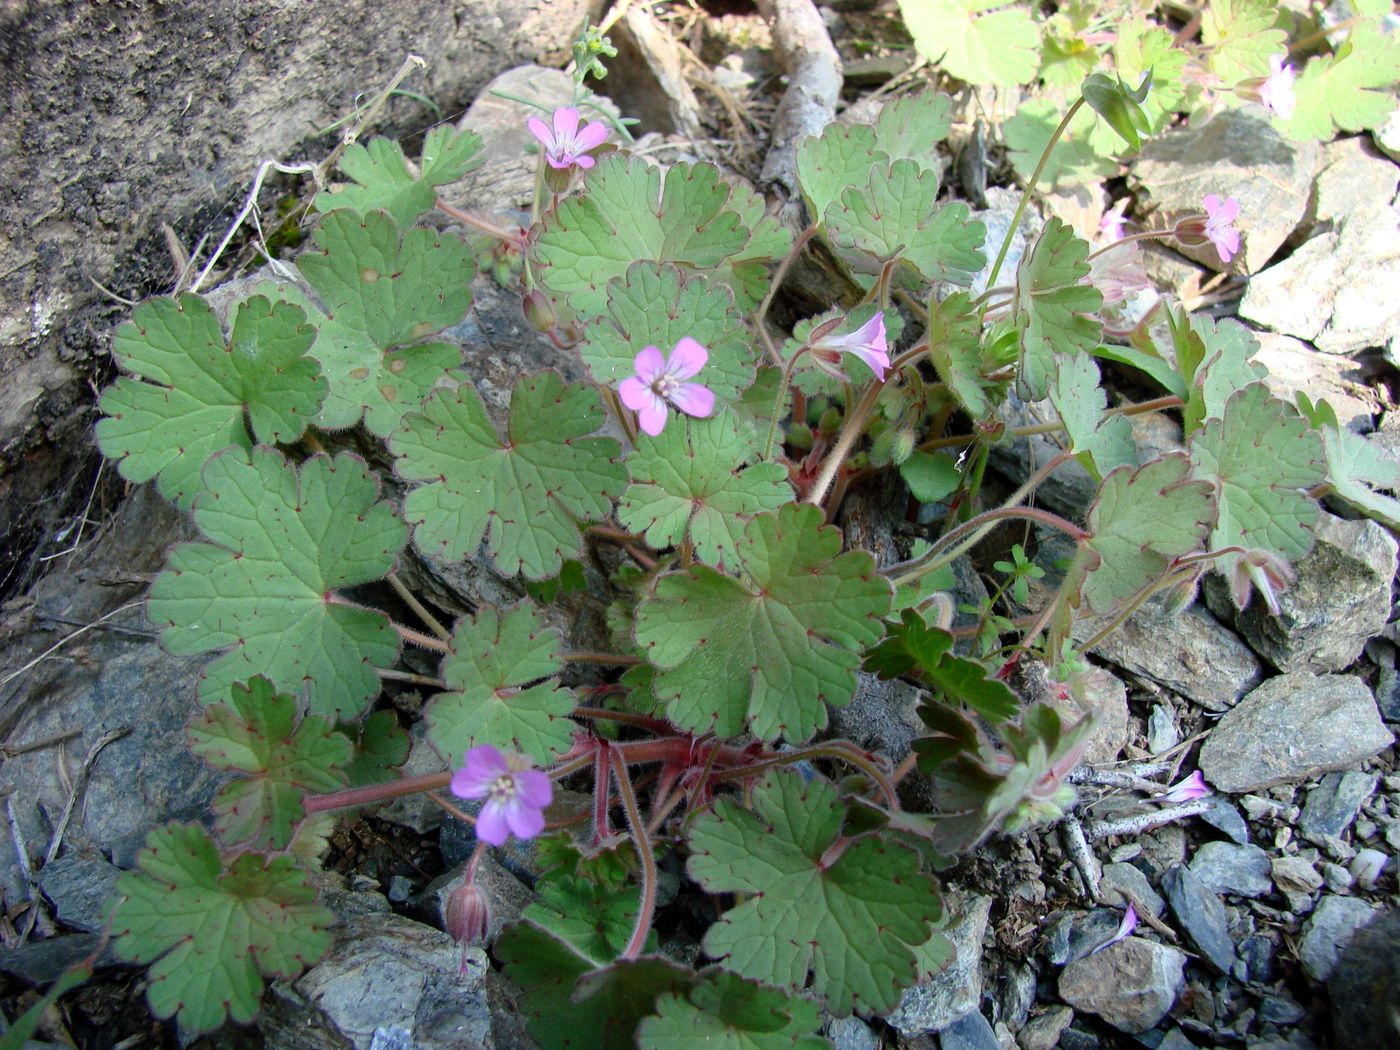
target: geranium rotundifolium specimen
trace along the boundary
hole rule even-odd
[[[1102,325],[1088,316],[1102,307],[1103,293],[1083,282],[1091,270],[1087,261],[1089,244],[1076,236],[1072,228],[1052,217],[1021,261],[1016,273],[1015,318],[1020,337],[1022,358],[1018,387],[1031,400],[1045,397],[1055,372],[1055,361],[1058,354],[1091,353],[1100,338]]]
[[[989,676],[986,667],[977,661],[952,654],[953,638],[947,631],[929,627],[915,611],[907,609],[902,612],[901,622],[891,627],[885,639],[867,651],[863,669],[888,679],[911,674],[946,702],[965,704],[984,717],[999,722],[1012,719],[1020,708],[1017,697],[1004,682]]]
[[[555,677],[563,668],[562,641],[558,630],[547,626],[535,606],[527,601],[505,610],[484,607],[473,617],[464,618],[455,628],[441,672],[449,691],[436,696],[427,712],[429,738],[442,755],[459,756],[478,744],[490,744],[502,750],[522,752],[543,765],[569,749],[576,725],[569,717],[576,705],[571,691],[560,687]]]
[[[341,156],[339,169],[354,182],[320,192],[312,202],[321,213],[346,208],[362,216],[376,209],[386,211],[402,226],[408,226],[434,207],[438,187],[454,183],[483,164],[480,136],[469,130],[456,131],[448,125],[432,128],[425,137],[416,173],[411,170],[400,143],[378,136],[366,144],[352,143]]]
[[[679,545],[688,538],[698,561],[721,567],[734,564],[736,547],[748,522],[761,511],[774,510],[793,499],[785,467],[773,462],[750,463],[751,450],[734,415],[727,412],[711,418],[678,420],[656,437],[642,437],[626,464],[632,480],[618,507],[619,521],[627,528],[644,534],[647,542],[658,549]]]
[[[653,346],[668,354],[682,338],[691,337],[709,352],[701,379],[721,403],[735,401],[754,380],[756,359],[753,344],[734,305],[734,295],[724,286],[686,275],[674,265],[640,262],[628,268],[625,276],[607,282],[607,310],[584,325],[584,340],[578,349],[596,384],[613,387],[635,372],[635,357],[647,346]]]
[[[352,426],[363,417],[370,432],[384,438],[398,425],[404,413],[417,405],[437,384],[448,379],[460,362],[460,349],[447,343],[422,341],[463,319],[472,303],[470,283],[477,270],[472,250],[460,237],[423,228],[401,229],[387,213],[375,209],[361,216],[345,208],[325,215],[314,235],[318,249],[300,255],[296,265],[319,297],[323,311],[293,285],[277,285],[277,293],[303,305],[319,331],[311,354],[321,361],[331,387],[317,424],[332,429]]]
[[[585,956],[602,964],[622,955],[633,929],[639,908],[639,894],[633,885],[616,886],[575,875],[553,873],[538,881],[535,888],[539,898],[524,909],[523,917],[550,931]],[[647,948],[655,949],[654,932]]]
[[[229,844],[247,843],[251,848],[281,850],[290,843],[296,824],[304,817],[303,798],[306,793],[333,791],[349,783],[344,770],[354,753],[350,740],[324,719],[313,715],[298,719],[296,698],[276,692],[266,678],[256,677],[246,687],[235,683],[226,703],[210,704],[188,728],[192,751],[216,769],[243,774],[223,785],[215,799],[216,828],[222,841]]]
[[[292,857],[240,853],[228,863],[221,858],[216,843],[197,825],[176,824],[151,832],[137,860],[138,870],[123,873],[116,884],[120,900],[113,919],[114,947],[121,959],[149,965],[147,995],[152,1011],[161,1018],[177,1016],[182,1029],[192,1033],[212,1031],[229,1019],[246,1024],[256,1016],[265,976],[291,978],[322,957],[330,945],[331,912],[316,901],[316,891]]]
[[[847,705],[855,691],[859,648],[880,638],[891,598],[890,584],[875,573],[872,557],[860,550],[842,554],[840,532],[825,525],[819,508],[789,504],[775,513],[763,513],[748,524],[736,550],[737,577],[700,565],[664,576],[656,585],[655,596],[638,607],[636,638],[659,671],[653,689],[675,724],[699,732],[713,731],[727,738],[747,729],[762,740],[804,741],[827,723],[827,707]]]
[[[352,741],[353,755],[343,768],[350,786],[355,787],[384,783],[396,778],[398,769],[405,763],[409,755],[411,744],[409,735],[399,725],[396,717],[392,711],[376,711],[358,723],[342,723],[336,728]]]
[[[436,391],[389,439],[397,473],[408,482],[419,482],[404,499],[403,517],[414,526],[415,546],[433,558],[456,562],[474,553],[484,539],[492,562],[503,573],[543,579],[558,575],[565,557],[577,557],[582,543],[581,521],[606,517],[625,484],[626,472],[618,460],[621,449],[615,438],[591,437],[604,423],[603,409],[597,390],[581,384],[567,384],[553,371],[520,378],[512,391],[506,441],[501,440],[476,389],[468,384]]]
[[[586,178],[585,193],[567,199],[545,219],[529,250],[533,267],[544,287],[565,298],[572,309],[585,316],[601,315],[606,311],[609,281],[624,277],[635,261],[671,262],[688,269],[705,270],[713,279],[730,285],[743,309],[757,304],[745,281],[735,279],[734,268],[744,263],[760,263],[780,257],[787,249],[790,237],[764,213],[762,201],[752,191],[724,182],[718,169],[709,164],[674,164],[664,175],[638,158],[612,157],[601,159]]]
[[[204,298],[188,294],[144,302],[117,331],[112,351],[121,367],[129,373],[104,392],[99,406],[105,417],[96,426],[98,444],[128,480],[140,482],[156,478],[160,491],[187,511],[200,485],[199,472],[210,456],[230,445],[247,450],[255,443],[289,443],[297,440],[316,416],[328,390],[318,361],[308,354],[317,335],[300,307],[257,295],[237,306],[227,338],[217,317]]]
[[[1349,35],[1330,56],[1315,58],[1302,70],[1295,87],[1296,107],[1290,119],[1282,122],[1282,128],[1290,137],[1300,139],[1328,139],[1337,129],[1354,132],[1379,127],[1396,109],[1393,87],[1400,79],[1400,43],[1377,22],[1363,21],[1352,29]]]
[[[1083,354],[1061,356],[1056,362],[1056,371],[1048,395],[1064,426],[1070,445],[1069,449],[1095,480],[1101,482],[1106,474],[1121,465],[1137,466],[1137,452],[1130,421],[1123,415],[1106,416],[1106,396],[1100,385],[1099,369],[1093,358]]]
[[[685,992],[668,992],[657,997],[654,1015],[643,1019],[636,1033],[639,1050],[682,1050],[699,1045],[720,1050],[823,1050],[831,1044],[818,1034],[821,1027],[821,1011],[817,1002],[750,981],[718,967],[705,971],[704,978]]]
[[[1285,49],[1286,34],[1282,28],[1276,28],[1279,6],[1269,0],[1212,0],[1202,11],[1202,41],[1206,45],[1210,70],[1224,82],[1232,83],[1247,77],[1263,77],[1269,72],[1269,57]]]
[[[900,0],[899,7],[919,53],[954,76],[971,83],[1009,87],[1030,82],[1035,76],[1039,65],[1040,31],[1027,7],[1003,4],[1001,0]]]
[[[1400,462],[1365,437],[1341,426],[1334,411],[1325,400],[1313,404],[1306,394],[1298,392],[1298,408],[1320,434],[1324,449],[1328,479],[1334,495],[1358,511],[1394,529],[1400,530],[1400,500],[1384,495],[1379,489],[1400,492]]]
[[[1194,317],[1168,306],[1165,312],[1177,368],[1187,388],[1182,414],[1184,435],[1189,437],[1209,419],[1221,417],[1227,400],[1233,393],[1263,378],[1268,370],[1251,359],[1260,347],[1254,335],[1242,325],[1230,319],[1216,321],[1206,317]]]
[[[870,835],[845,840],[841,833],[846,810],[833,784],[819,777],[807,782],[792,772],[774,771],[754,789],[752,810],[725,798],[693,823],[687,872],[711,893],[743,893],[748,899],[728,911],[706,933],[702,946],[708,955],[745,977],[797,991],[809,985],[834,1015],[890,1012],[919,974],[911,947],[925,942],[942,913],[934,880],[921,873],[918,853],[904,846]]]
[[[161,643],[175,654],[222,653],[205,667],[199,695],[207,701],[223,701],[233,683],[263,675],[279,690],[305,698],[312,712],[326,716],[357,715],[380,690],[377,668],[392,667],[399,653],[399,640],[385,615],[337,598],[336,591],[381,579],[393,568],[406,539],[406,529],[389,503],[379,500],[379,482],[358,456],[314,456],[299,469],[274,449],[257,448],[250,455],[231,449],[212,457],[204,472],[204,487],[194,504],[194,520],[207,541],[176,544],[149,593],[148,616],[163,627]]]

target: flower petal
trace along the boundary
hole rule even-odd
[[[1215,218],[1217,212],[1221,206],[1221,201],[1217,194],[1207,194],[1203,199],[1203,206],[1209,217]]]
[[[877,380],[883,382],[890,365],[889,357],[885,352],[862,346],[853,348],[851,352],[858,357],[875,373]]]
[[[1225,224],[1232,224],[1239,215],[1241,205],[1237,199],[1231,197],[1225,199],[1221,205],[1218,213],[1214,218]]]
[[[1095,948],[1091,954],[1096,953],[1128,937],[1136,928],[1138,921],[1134,906],[1130,903],[1127,907],[1119,926],[1114,935]]]
[[[608,126],[601,122],[595,121],[587,125],[575,135],[575,145],[577,150],[582,153],[593,149],[603,144],[607,139],[609,132]]]
[[[640,411],[657,399],[650,386],[635,377],[629,377],[620,383],[618,389],[620,398],[626,407],[635,411]]]
[[[649,403],[638,410],[638,420],[641,430],[649,436],[658,436],[664,429],[668,414],[666,403],[659,397],[652,395]]]
[[[680,339],[671,353],[666,363],[666,370],[675,380],[684,380],[692,378],[704,368],[708,361],[708,350],[691,337],[687,336]]]
[[[697,418],[707,418],[714,412],[715,396],[706,386],[693,383],[685,383],[671,395],[671,402],[680,411]]]
[[[654,346],[647,346],[634,357],[634,371],[641,382],[649,387],[659,378],[667,372],[667,362],[659,350]]]
[[[546,148],[552,147],[554,143],[554,135],[550,128],[541,118],[532,116],[527,121],[527,128],[539,141]]]
[[[492,778],[481,778],[473,775],[471,771],[464,767],[454,772],[450,785],[451,792],[458,797],[468,799],[482,798],[489,792],[489,788]]]
[[[468,770],[475,779],[490,781],[509,771],[509,767],[505,757],[497,748],[488,744],[482,744],[467,751],[464,757],[464,768]]]
[[[524,802],[539,809],[543,809],[551,804],[553,797],[552,781],[548,775],[536,770],[522,770],[513,775],[518,795]]]
[[[562,145],[571,142],[577,133],[580,120],[579,110],[569,107],[564,107],[555,110],[553,114],[553,126],[557,141]]]
[[[574,165],[582,170],[587,170],[592,168],[595,164],[594,158],[584,153],[574,158]]]
[[[475,830],[478,838],[494,846],[503,846],[508,839],[510,831],[505,804],[492,800],[483,805],[478,815]]]
[[[545,822],[543,814],[540,809],[527,804],[517,796],[504,806],[506,819],[512,832],[521,839],[527,839],[535,837],[543,830]]]

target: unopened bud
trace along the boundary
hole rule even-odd
[[[446,930],[462,948],[461,974],[466,974],[466,949],[474,943],[484,941],[490,928],[491,915],[487,899],[474,882],[468,879],[449,896],[446,909]]]
[[[523,301],[523,312],[528,323],[537,331],[544,333],[549,332],[555,326],[556,316],[553,306],[549,299],[537,289],[532,289],[525,294]]]
[[[574,167],[557,168],[545,163],[544,170],[544,183],[553,195],[561,195],[568,191],[572,183],[574,175]]]

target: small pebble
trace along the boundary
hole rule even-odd
[[[1349,871],[1357,886],[1364,890],[1372,890],[1390,861],[1387,855],[1375,849],[1364,848],[1358,851],[1350,866]]]
[[[1118,863],[1129,861],[1138,857],[1142,854],[1142,847],[1138,841],[1125,843],[1115,848],[1110,852],[1110,858],[1113,862]]]
[[[1354,883],[1354,878],[1347,868],[1335,863],[1323,862],[1319,867],[1327,887],[1331,890],[1338,893],[1349,893]]]
[[[1354,833],[1357,838],[1364,840],[1368,840],[1376,836],[1377,826],[1375,822],[1369,819],[1359,819],[1354,826]]]
[[[400,875],[395,875],[390,878],[387,892],[387,896],[390,901],[396,903],[401,903],[407,900],[413,893],[413,884],[407,877]]]

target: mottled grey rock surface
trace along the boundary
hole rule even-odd
[[[1303,935],[1298,947],[1298,955],[1304,971],[1316,981],[1326,981],[1333,971],[1340,953],[1347,947],[1355,933],[1377,917],[1379,910],[1373,905],[1358,898],[1328,895],[1323,897],[1304,926]]]
[[[888,1023],[906,1037],[940,1030],[976,1008],[980,1000],[983,985],[982,966],[982,945],[992,902],[992,897],[949,892],[943,897],[949,920],[941,932],[955,947],[954,958],[947,968],[930,979],[905,990],[897,1010],[887,1018]]]
[[[1070,964],[1061,973],[1058,985],[1061,998],[1078,1010],[1094,1013],[1119,1030],[1130,1033],[1141,1033],[1153,1028],[1168,1012],[1181,990],[1186,956],[1177,949],[1134,936]]]

